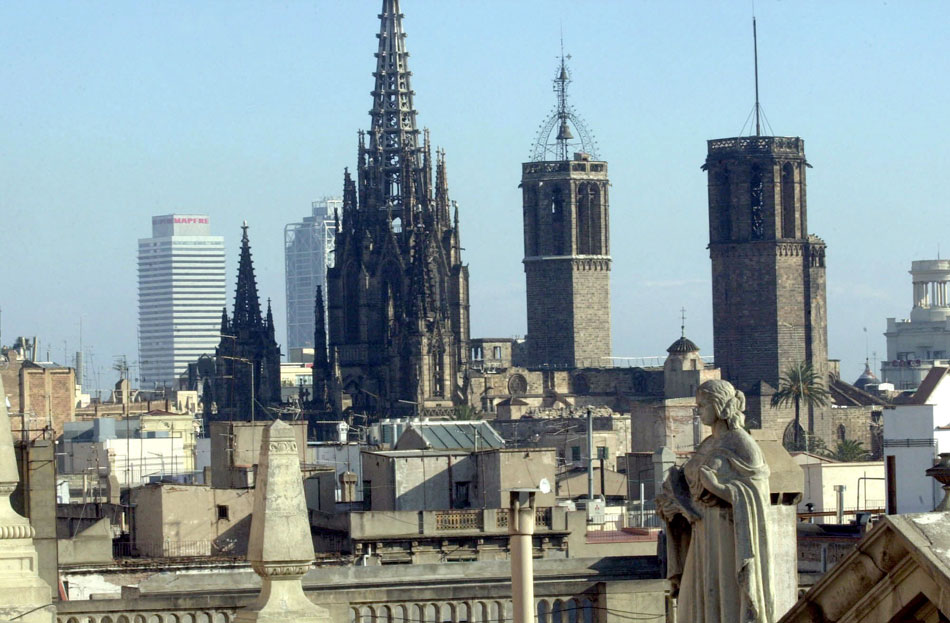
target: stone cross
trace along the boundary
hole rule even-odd
[[[51,623],[55,618],[55,608],[52,604],[50,587],[38,575],[37,553],[33,543],[34,530],[28,519],[18,514],[11,506],[10,497],[19,482],[19,477],[13,443],[10,420],[7,411],[2,381],[0,379],[0,620],[15,620],[21,623]]]
[[[327,610],[312,603],[304,593],[301,580],[310,568],[315,557],[305,501],[296,440],[292,426],[278,420],[264,430],[257,476],[247,559],[264,583],[255,603],[240,611],[235,619],[235,623],[274,622],[326,623],[330,620]]]

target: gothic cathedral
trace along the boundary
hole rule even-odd
[[[335,242],[335,264],[327,273],[328,327],[326,361],[314,361],[315,383],[327,383],[328,407],[339,411],[348,408],[376,416],[444,412],[465,403],[464,372],[468,363],[469,322],[468,267],[462,264],[457,205],[449,199],[444,152],[436,151],[434,160],[427,132],[421,137],[417,126],[407,53],[398,0],[383,0],[370,131],[359,136],[357,181],[345,172],[343,213]]]

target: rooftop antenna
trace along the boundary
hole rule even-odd
[[[575,148],[579,151],[590,155],[592,159],[597,159],[597,146],[593,136],[583,120],[569,102],[568,87],[571,81],[571,74],[567,67],[567,61],[571,59],[571,55],[564,52],[562,31],[560,39],[560,55],[556,75],[553,81],[556,98],[556,105],[545,121],[540,125],[531,157],[532,161],[536,162],[553,160],[566,161],[571,150]]]
[[[567,85],[570,81],[569,75],[566,69],[563,42],[563,30],[560,37],[560,70],[555,81],[555,90],[558,99],[557,112],[560,124],[556,138],[557,142],[557,150],[558,160],[567,160],[568,149],[567,142],[574,138],[567,123],[569,117],[567,107]]]
[[[755,87],[755,110],[756,132],[756,136],[761,136],[760,115],[759,92],[758,73],[757,50],[757,35],[756,20],[753,6],[753,29],[754,51],[754,65]]]

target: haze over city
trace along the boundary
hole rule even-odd
[[[341,193],[343,168],[355,166],[356,130],[368,128],[378,1],[342,3],[201,3],[3,4],[0,8],[0,77],[8,93],[0,112],[0,201],[8,258],[2,281],[2,341],[9,344],[15,335],[39,335],[42,352],[67,365],[79,345],[80,318],[88,363],[101,370],[100,388],[111,386],[113,356],[136,360],[136,243],[150,233],[150,216],[173,212],[210,214],[213,233],[225,236],[229,287],[234,285],[241,221],[248,220],[260,294],[273,302],[279,343],[285,340],[282,226],[309,213],[311,200]],[[407,2],[403,7],[418,121],[447,154],[449,188],[460,209],[463,258],[471,268],[472,336],[524,335],[525,315],[520,175],[539,126],[554,104],[552,89],[562,37],[572,75],[571,102],[594,133],[611,172],[613,355],[620,357],[660,356],[680,332],[680,308],[686,308],[686,334],[708,355],[713,354],[705,174],[700,171],[708,139],[748,134],[753,103],[751,3]],[[907,316],[911,306],[910,261],[937,257],[947,219],[939,186],[946,168],[947,92],[940,78],[947,70],[946,7],[938,3],[890,4],[757,2],[761,101],[769,123],[762,133],[804,138],[808,157],[809,230],[828,243],[829,357],[841,359],[843,378],[851,381],[862,371],[867,351],[883,358],[885,318]]]

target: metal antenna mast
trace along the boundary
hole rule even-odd
[[[558,76],[554,82],[554,89],[557,96],[558,106],[558,111],[557,113],[560,124],[556,138],[557,144],[557,160],[563,161],[567,160],[568,152],[568,141],[574,138],[568,125],[567,92],[567,86],[570,82],[570,77],[567,71],[565,63],[565,58],[563,50],[563,36],[561,42],[560,68]]]
[[[753,15],[753,28],[754,50],[754,66],[755,88],[755,110],[756,132],[756,136],[761,136],[760,117],[759,90],[757,52],[757,32],[755,15]]]
[[[572,57],[564,54],[562,35],[560,61],[554,84],[554,90],[557,100],[556,106],[545,121],[540,125],[531,157],[532,161],[566,161],[572,150],[578,149],[590,155],[593,159],[597,159],[597,146],[593,136],[582,119],[568,102],[567,86],[572,81],[565,61]],[[578,136],[574,136],[575,131]]]

